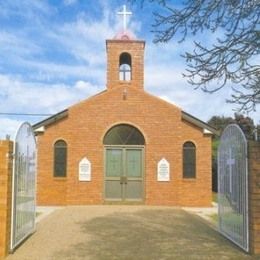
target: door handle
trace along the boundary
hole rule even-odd
[[[121,176],[120,179],[120,184],[127,184],[127,177],[125,176]]]

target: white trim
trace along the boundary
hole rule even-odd
[[[45,127],[43,126],[40,127],[34,130],[35,133],[44,133],[45,131]]]
[[[205,128],[203,130],[203,134],[212,134],[210,135],[214,134],[209,130]]]

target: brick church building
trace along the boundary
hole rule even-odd
[[[34,129],[37,136],[38,153],[37,200],[37,205],[69,205],[114,203],[137,203],[151,205],[203,206],[211,206],[211,138],[215,130],[205,123],[180,109],[176,106],[146,92],[144,88],[144,56],[145,42],[132,37],[130,33],[125,32],[119,34],[113,39],[106,41],[107,61],[107,84],[105,90],[56,114],[34,125]]]

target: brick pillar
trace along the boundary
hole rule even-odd
[[[12,184],[12,161],[13,143],[7,140],[2,142],[0,139],[0,259],[2,259],[8,255],[9,250],[10,246],[11,224],[11,206]]]
[[[260,142],[249,141],[249,158],[248,162],[249,170],[249,192],[248,196],[249,202],[249,233],[250,253],[260,255]]]

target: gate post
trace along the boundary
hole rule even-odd
[[[249,177],[248,175],[249,181],[248,197],[249,203],[249,237],[250,253],[260,255],[260,142],[253,141],[249,141],[248,157]]]
[[[2,259],[8,255],[9,250],[10,246],[11,224],[11,216],[12,184],[12,169],[13,163],[12,165],[13,142],[8,140],[0,140],[0,259]]]

